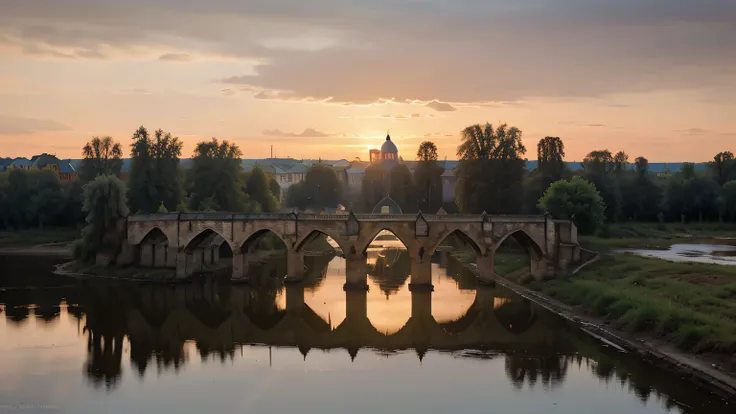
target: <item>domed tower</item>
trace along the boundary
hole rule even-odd
[[[380,154],[382,163],[387,167],[390,168],[397,164],[399,159],[398,154],[398,150],[395,144],[391,140],[390,135],[386,135],[386,140],[381,147],[381,152]]]

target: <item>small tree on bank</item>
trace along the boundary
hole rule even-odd
[[[554,183],[548,188],[544,195],[539,201],[538,208],[549,213],[553,217],[557,219],[573,219],[581,232],[587,234],[594,234],[605,222],[605,205],[595,185],[580,177],[574,177],[569,181],[561,180]]]

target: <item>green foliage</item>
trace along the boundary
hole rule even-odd
[[[105,137],[93,137],[83,148],[83,159],[80,165],[79,172],[79,178],[84,184],[101,175],[112,175],[119,176],[122,165],[122,148],[120,144],[113,141],[111,137],[107,136]]]
[[[277,199],[269,188],[268,179],[261,168],[255,167],[246,180],[246,192],[248,195],[250,201],[258,203],[260,207],[260,212],[269,213],[277,212],[280,207]]]
[[[460,162],[457,172],[456,199],[459,208],[465,213],[480,213],[484,211],[490,214],[513,213],[521,210],[523,202],[523,192],[521,191],[525,169],[525,162],[521,157],[526,151],[521,140],[522,132],[517,128],[503,124],[495,128],[490,124],[481,125],[475,124],[462,131],[462,141],[457,151]]]
[[[710,167],[715,180],[722,186],[726,183],[732,180],[736,180],[736,160],[733,153],[729,151],[718,153],[710,164]]]
[[[736,180],[732,180],[724,184],[720,191],[720,195],[718,201],[720,209],[724,217],[731,221],[736,221]]]
[[[158,210],[157,208],[157,213],[161,213],[163,214],[168,213],[168,211],[162,202],[159,206]]]
[[[141,126],[133,135],[131,147],[131,169],[129,181],[129,197],[131,210],[146,213],[157,212],[159,204],[163,203],[167,210],[174,210],[183,199],[183,187],[180,179],[179,168],[179,159],[181,154],[182,144],[177,137],[158,129],[152,139],[145,127]]]
[[[23,229],[31,227],[42,228],[47,225],[76,227],[81,221],[81,187],[76,181],[62,186],[56,173],[50,169],[34,169],[28,170],[15,169],[0,174],[0,228],[9,229]]]
[[[389,171],[389,184],[390,188],[389,193],[390,197],[398,204],[403,213],[416,213],[418,209],[418,205],[416,191],[412,175],[407,166],[403,164],[397,164]]]
[[[433,162],[437,161],[438,157],[437,148],[433,142],[429,141],[425,141],[420,144],[417,153],[417,160],[422,161],[429,162]]]
[[[414,184],[414,188],[417,201],[417,208],[424,212],[433,214],[437,212],[442,205],[442,181],[443,168],[438,165],[436,161],[428,160],[419,162],[414,172],[413,178]]]
[[[271,193],[276,199],[276,200],[280,200],[281,198],[281,187],[277,181],[277,180],[272,177],[270,177],[268,181],[269,181],[269,189]]]
[[[621,213],[622,196],[619,179],[621,173],[625,170],[625,166],[628,161],[628,156],[622,152],[617,153],[615,157],[609,150],[597,150],[589,153],[584,159],[582,164],[583,168],[582,176],[595,185],[606,207],[606,219],[610,222],[615,222],[619,220]]]
[[[550,213],[555,219],[574,219],[581,232],[587,234],[593,234],[605,221],[605,205],[595,186],[581,177],[574,177],[569,181],[561,180],[554,183],[548,188],[544,195],[539,201],[539,208]]]
[[[717,183],[713,179],[706,177],[691,176],[687,171],[682,174],[673,175],[668,181],[665,190],[665,195],[664,206],[666,209],[666,213],[671,220],[677,220],[680,216],[686,220],[717,219],[719,216],[718,198],[720,190]]]
[[[99,176],[84,186],[84,198],[83,211],[87,213],[86,220],[87,224],[82,231],[82,238],[79,259],[86,262],[94,260],[95,254],[102,250],[117,251],[120,246],[122,235],[116,233],[116,229],[120,220],[128,216],[129,212],[127,205],[125,183],[115,176]]]
[[[736,352],[736,303],[732,299],[736,289],[736,283],[733,282],[736,270],[729,266],[709,264],[693,264],[685,267],[681,264],[620,254],[569,278],[532,283],[531,287],[550,295],[570,305],[578,305],[598,316],[611,321],[612,325],[635,332],[648,332],[671,341],[681,349],[699,352],[708,351],[730,355]]]
[[[372,211],[373,207],[379,203],[382,199],[388,195],[388,181],[387,176],[380,164],[372,164],[366,168],[363,176],[361,197],[360,204],[362,206],[362,210],[368,212]]]
[[[310,167],[303,182],[291,186],[288,191],[287,196],[287,205],[301,209],[321,209],[327,207],[333,208],[337,206],[342,196],[342,186],[333,168],[323,164],[316,164]]]
[[[254,205],[247,203],[247,197],[243,190],[245,184],[241,182],[241,159],[242,153],[237,145],[224,141],[220,142],[214,137],[212,140],[198,143],[195,149],[192,164],[192,169],[188,171],[189,208],[194,211],[206,211],[210,209],[237,212],[249,211]]]
[[[547,136],[539,141],[537,147],[538,173],[550,183],[560,180],[565,169],[564,162],[564,158],[565,154],[563,141],[558,137],[551,137]]]

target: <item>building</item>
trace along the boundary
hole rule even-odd
[[[45,153],[38,155],[34,155],[30,160],[26,158],[21,157],[13,159],[6,158],[0,159],[0,172],[9,171],[13,169],[29,170],[33,168],[38,169],[49,169],[55,172],[62,184],[77,179],[77,173],[70,160],[59,160],[56,156]]]

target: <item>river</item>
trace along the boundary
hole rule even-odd
[[[717,414],[734,412],[719,399],[670,374],[597,342],[560,318],[502,288],[478,286],[473,276],[448,256],[440,256],[432,266],[434,292],[409,291],[409,262],[405,251],[375,249],[369,250],[369,292],[343,291],[345,261],[337,257],[315,257],[307,259],[308,271],[304,283],[285,286],[263,276],[255,286],[232,285],[209,281],[173,286],[72,279],[51,275],[54,258],[0,256],[0,412],[43,413],[365,413],[562,413],[566,414],[691,413]]]

